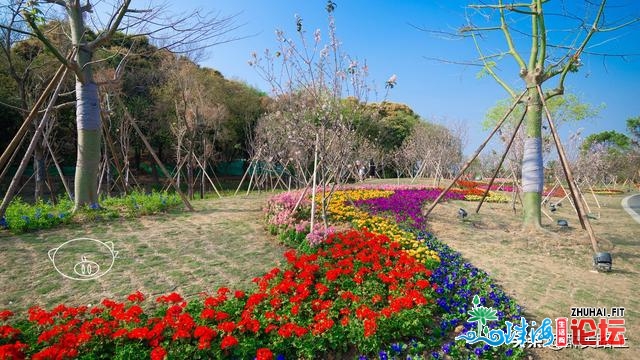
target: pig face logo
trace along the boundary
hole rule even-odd
[[[77,238],[68,241],[55,248],[48,251],[48,255],[53,264],[56,271],[66,278],[74,280],[91,280],[96,279],[104,275],[111,270],[118,252],[114,250],[114,246],[112,242],[103,242],[99,240],[88,238]]]

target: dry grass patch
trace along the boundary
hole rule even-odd
[[[246,197],[215,199],[194,202],[196,213],[173,213],[128,220],[80,225],[16,236],[4,231],[0,234],[0,308],[20,311],[36,305],[50,308],[60,303],[71,305],[94,304],[106,297],[122,300],[130,293],[139,290],[148,295],[158,295],[176,291],[188,297],[196,296],[201,292],[212,291],[223,285],[244,290],[249,288],[253,278],[278,265],[282,259],[283,249],[264,232],[262,206],[269,194],[252,194]],[[105,276],[89,281],[78,281],[64,278],[54,268],[46,253],[68,240],[85,237],[114,242],[115,250],[119,252],[112,269]]]

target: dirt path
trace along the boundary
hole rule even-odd
[[[520,213],[515,217],[509,204],[485,204],[479,214],[468,210],[475,209],[476,204],[461,202],[446,204],[437,207],[430,224],[435,234],[446,243],[463,254],[466,259],[489,273],[511,295],[523,306],[528,320],[535,320],[539,323],[543,318],[571,317],[570,307],[624,307],[628,349],[565,349],[561,351],[535,350],[532,354],[539,359],[638,359],[640,355],[638,350],[640,329],[640,291],[637,284],[640,279],[640,226],[627,215],[619,204],[623,196],[599,196],[602,209],[590,203],[595,216],[599,215],[599,220],[591,220],[595,232],[600,241],[601,251],[608,251],[612,254],[614,271],[610,273],[599,273],[592,271],[592,255],[590,242],[586,232],[581,229],[577,217],[567,200],[556,214],[546,211],[553,216],[553,222],[545,217],[542,225],[550,232],[533,234],[520,232]],[[454,220],[458,207],[465,207],[471,215],[469,221]],[[569,221],[570,229],[560,229],[555,222],[561,218]]]
[[[146,294],[157,295],[175,291],[187,296],[196,296],[203,291],[212,291],[221,286],[246,289],[252,286],[251,280],[275,266],[282,260],[283,248],[266,235],[263,226],[262,205],[269,194],[262,194],[193,202],[197,211],[193,213],[164,214],[137,219],[90,224],[15,236],[5,232],[0,233],[0,307],[19,311],[34,305],[50,307],[62,303],[71,305],[92,304],[106,297],[122,300],[131,292],[139,290]],[[107,274],[95,280],[81,281],[66,279],[55,270],[47,255],[48,250],[59,246],[66,241],[81,237],[86,237],[113,242],[115,249],[119,252],[112,268]]]

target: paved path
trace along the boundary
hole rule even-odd
[[[622,200],[622,207],[628,212],[630,216],[636,220],[636,222],[640,223],[640,194],[636,194],[627,197]]]

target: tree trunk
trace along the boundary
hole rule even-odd
[[[67,8],[71,27],[72,42],[78,49],[75,59],[82,76],[76,75],[76,120],[78,141],[77,146],[77,158],[74,189],[75,197],[75,210],[84,205],[98,204],[97,183],[101,151],[101,131],[100,104],[97,84],[93,81],[92,67],[90,63],[93,55],[93,50],[87,47],[85,41],[85,28],[81,8],[79,3],[71,5]]]
[[[542,115],[542,106],[540,97],[535,87],[529,87],[529,97],[527,101],[527,116],[526,120],[524,153],[522,163],[523,206],[524,218],[523,224],[525,228],[537,228],[541,226],[541,198],[544,182],[544,177],[542,153],[542,139],[541,135]]]
[[[36,201],[43,199],[44,195],[45,169],[44,150],[42,142],[39,141],[34,150],[34,161],[35,183],[35,191],[34,196]]]

